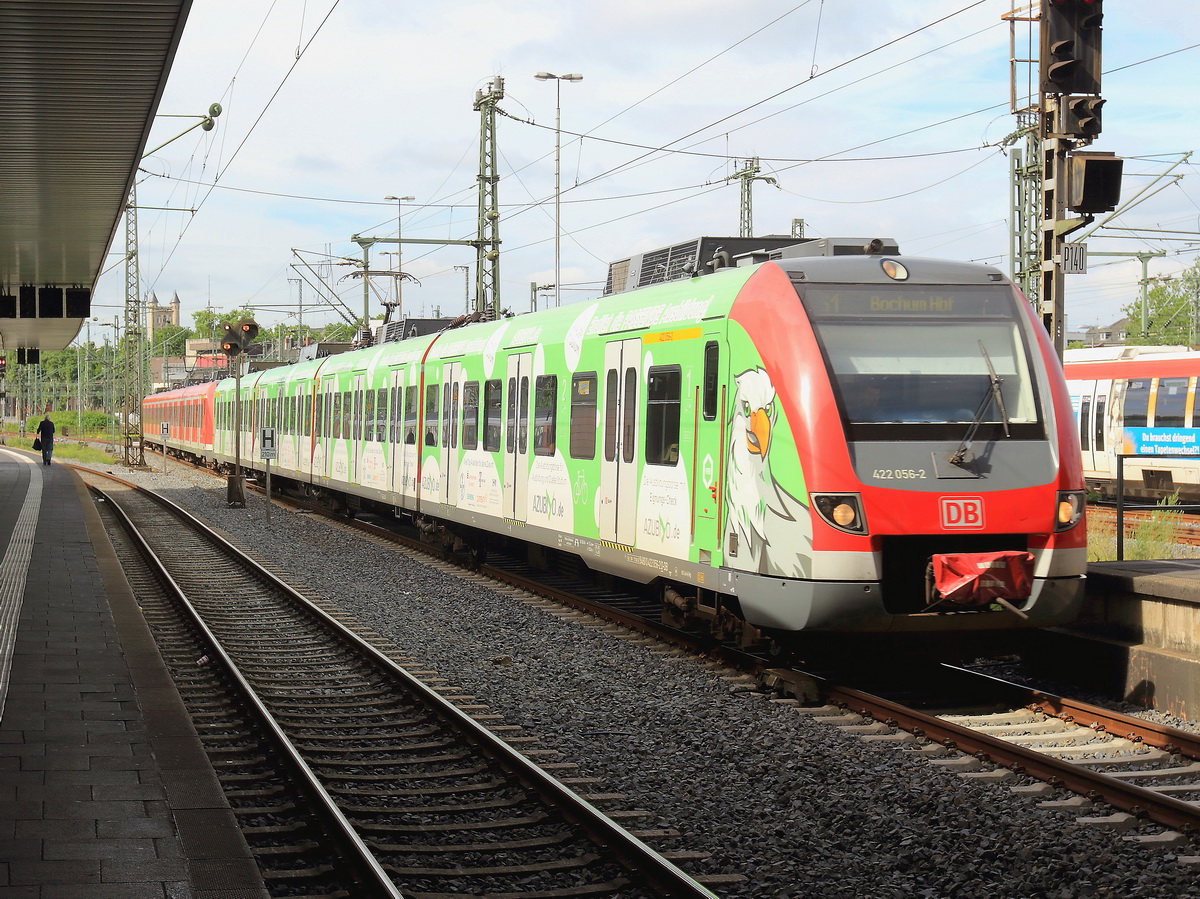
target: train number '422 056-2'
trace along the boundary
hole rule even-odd
[[[906,480],[927,479],[927,473],[925,469],[873,469],[873,478],[877,480]]]

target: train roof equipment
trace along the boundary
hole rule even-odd
[[[863,255],[900,255],[896,240],[888,238],[798,238],[790,236],[772,235],[763,237],[704,237],[628,257],[610,264],[604,295],[616,294],[653,284],[686,279],[711,273],[724,268],[799,257]]]

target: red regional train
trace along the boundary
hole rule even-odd
[[[748,642],[812,632],[938,633],[944,631],[999,631],[1069,622],[1081,604],[1087,553],[1078,433],[1061,367],[1041,325],[1010,280],[991,267],[900,256],[893,244],[821,240],[730,255],[730,239],[703,238],[693,244],[623,261],[605,297],[559,308],[485,321],[243,376],[239,398],[233,379],[148,396],[144,404],[146,442],[226,470],[233,465],[233,422],[242,421],[240,464],[252,473],[264,469],[256,447],[264,427],[275,429],[274,483],[298,492],[334,496],[340,504],[413,520],[423,531],[471,546],[521,544],[532,557],[566,553],[659,597],[667,618]]]

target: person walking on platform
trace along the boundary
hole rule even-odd
[[[44,418],[38,425],[36,432],[40,445],[44,464],[48,466],[51,462],[55,430],[55,424],[50,420],[50,415],[47,411]]]

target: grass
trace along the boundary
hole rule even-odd
[[[1180,502],[1176,493],[1159,501],[1158,506],[1147,518],[1133,521],[1131,530],[1128,526],[1124,544],[1124,560],[1170,559],[1195,556],[1195,548],[1180,542],[1179,538],[1183,525],[1183,513],[1167,508]],[[1088,522],[1088,561],[1111,561],[1116,559],[1116,525],[1114,519]]]

